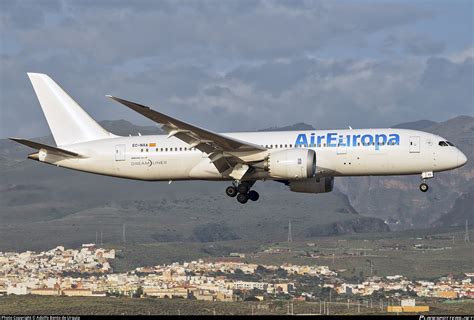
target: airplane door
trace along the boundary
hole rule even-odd
[[[125,145],[123,144],[119,145],[116,145],[115,148],[115,161],[125,161]]]
[[[409,139],[409,152],[412,153],[419,153],[420,151],[420,137],[418,136],[411,136]]]

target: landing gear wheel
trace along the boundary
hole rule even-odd
[[[429,188],[429,186],[425,183],[421,183],[419,187],[420,191],[425,192],[427,192]]]
[[[226,192],[227,196],[231,197],[235,197],[237,194],[238,193],[237,188],[234,187],[234,186],[230,186],[226,188]]]
[[[238,185],[237,189],[240,194],[246,194],[248,193],[250,188],[248,184],[246,183],[242,183]]]
[[[249,199],[248,195],[243,193],[239,193],[237,196],[237,200],[242,204],[248,203],[247,202]]]
[[[248,194],[248,198],[253,201],[257,201],[259,198],[259,193],[253,190],[251,190]]]

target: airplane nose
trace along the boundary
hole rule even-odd
[[[467,163],[467,158],[464,153],[458,150],[458,156],[457,158],[458,162],[458,166],[462,166]]]

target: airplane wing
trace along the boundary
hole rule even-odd
[[[112,96],[108,95],[106,96],[122,104],[154,121],[162,125],[163,130],[167,132],[169,137],[173,136],[185,142],[203,152],[207,154],[218,170],[222,174],[228,174],[232,176],[232,172],[241,178],[245,173],[241,169],[233,170],[237,164],[244,164],[246,163],[235,154],[240,152],[251,153],[259,153],[268,149],[258,145],[236,139],[223,135],[195,126],[153,110],[146,106]]]
[[[8,138],[11,140],[16,142],[38,150],[43,149],[50,151],[50,152],[58,154],[67,157],[76,157],[81,158],[84,157],[80,155],[74,152],[73,152],[63,149],[51,146],[36,142],[24,139],[18,138]]]

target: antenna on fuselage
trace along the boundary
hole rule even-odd
[[[352,130],[354,129],[350,126],[348,126],[350,130]]]

